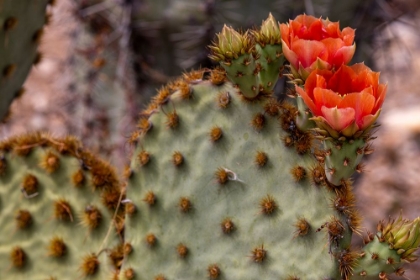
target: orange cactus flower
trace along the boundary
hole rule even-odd
[[[328,70],[315,70],[309,75],[303,88],[296,85],[296,91],[301,96],[305,103],[314,115],[313,119],[321,129],[327,130],[332,137],[337,138],[341,135],[348,137],[356,137],[361,134],[373,124],[379,116],[386,93],[387,89],[387,84],[379,84],[379,72],[374,72],[362,62],[351,66],[343,65],[335,72]]]
[[[338,22],[332,22],[327,19],[325,20],[306,15],[299,15],[293,20],[289,20],[289,24],[280,24],[280,28],[282,39],[282,47],[284,55],[291,65],[292,69],[292,73],[295,78],[306,80],[307,76],[315,69],[337,69],[343,64],[349,63],[353,56],[355,51],[354,36],[355,38],[355,30],[349,27],[344,28],[341,32]]]

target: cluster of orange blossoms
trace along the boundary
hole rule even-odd
[[[340,31],[339,23],[306,15],[301,15],[285,24],[280,24],[283,54],[290,63],[293,76],[305,81],[304,89],[296,85],[296,91],[302,98],[314,116],[313,120],[317,122],[318,126],[327,131],[334,137],[344,136],[349,137],[356,137],[371,126],[376,120],[380,113],[382,104],[386,94],[387,86],[379,83],[379,73],[373,71],[362,63],[347,66],[354,54],[355,50],[354,38],[356,30],[347,27]]]

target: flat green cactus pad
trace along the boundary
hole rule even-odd
[[[0,227],[2,231],[0,242],[0,264],[1,278],[18,280],[29,279],[109,279],[122,257],[115,249],[121,241],[115,228],[110,229],[114,213],[120,197],[120,184],[112,168],[83,149],[78,142],[71,138],[55,139],[47,135],[33,134],[10,139],[0,143]]]
[[[324,183],[325,173],[311,153],[310,136],[295,129],[293,106],[279,103],[269,96],[263,96],[258,100],[245,100],[231,83],[222,81],[217,71],[210,72],[198,71],[162,89],[139,123],[137,145],[131,165],[131,174],[127,191],[129,209],[126,224],[126,242],[134,248],[123,264],[122,279],[337,279],[345,272],[339,267],[335,257],[347,246],[351,231],[357,221],[349,185],[333,190]]]

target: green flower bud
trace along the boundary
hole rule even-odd
[[[418,248],[420,244],[420,217],[419,217],[412,221],[405,219],[403,219],[401,215],[397,220],[391,220],[385,225],[383,221],[378,225],[378,229],[380,229],[381,239],[388,242],[391,249],[395,249],[400,256],[406,261],[410,262],[415,261],[418,257],[414,253]]]
[[[264,21],[262,23],[261,27],[259,31],[254,31],[254,35],[258,43],[263,46],[267,44],[271,44],[272,45],[277,44],[281,45],[281,35],[278,22],[276,20],[271,13],[270,13],[268,18]]]
[[[221,32],[217,34],[217,42],[213,43],[210,47],[212,54],[210,58],[216,61],[229,61],[233,59],[236,59],[240,56],[246,53],[251,53],[253,48],[253,44],[252,44],[248,33],[242,34],[236,31],[232,27],[224,26]]]

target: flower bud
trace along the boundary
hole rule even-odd
[[[270,13],[268,18],[267,19],[263,21],[260,31],[256,32],[254,32],[254,36],[256,37],[256,41],[260,44],[264,46],[264,45],[269,44],[273,45],[276,44],[281,44],[281,35],[278,22],[276,20],[271,13]]]
[[[392,249],[396,250],[399,255],[406,261],[411,262],[415,261],[418,257],[414,253],[418,248],[420,244],[420,217],[419,217],[412,221],[406,219],[402,219],[401,214],[398,220],[389,220],[388,224],[382,227],[381,235],[389,244]]]
[[[253,47],[250,41],[248,33],[242,34],[236,31],[232,27],[224,26],[221,32],[217,34],[217,40],[210,48],[212,52],[211,58],[216,61],[231,61],[232,59],[236,59],[240,56],[246,53],[250,53]]]

